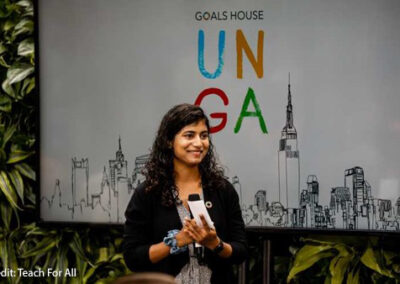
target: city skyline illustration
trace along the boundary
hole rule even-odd
[[[115,159],[108,160],[108,168],[104,166],[99,190],[94,193],[90,193],[89,182],[89,158],[76,159],[78,158],[72,158],[71,177],[71,189],[69,192],[71,196],[71,202],[65,202],[67,198],[63,198],[63,194],[69,194],[63,190],[59,179],[56,179],[52,195],[48,197],[43,195],[41,198],[41,206],[47,206],[46,209],[63,216],[66,221],[76,221],[87,222],[91,220],[91,216],[96,216],[96,220],[100,219],[107,223],[120,223],[124,222],[124,212],[131,197],[135,189],[143,180],[141,172],[148,158],[148,155],[139,156],[135,158],[135,166],[130,176],[128,176],[128,163],[122,151],[121,141],[121,137],[118,138],[118,149],[115,154]]]
[[[263,189],[256,191],[241,186],[240,179],[237,175],[229,179],[238,193],[244,219],[246,226],[260,226],[265,227],[333,229],[355,230],[360,229],[390,231],[398,231],[400,220],[400,197],[395,200],[377,198],[372,195],[373,189],[365,177],[364,170],[360,165],[344,168],[343,184],[331,186],[330,191],[330,199],[328,204],[321,204],[319,199],[321,191],[319,185],[318,177],[313,174],[302,174],[300,164],[300,152],[298,140],[298,133],[295,127],[294,110],[289,76],[286,111],[286,121],[282,130],[277,149],[278,161],[277,159],[278,200],[268,200],[271,193]],[[71,185],[69,189],[64,187],[59,178],[54,181],[53,193],[49,196],[41,196],[41,210],[45,209],[48,215],[54,215],[66,222],[70,221],[89,222],[94,220],[104,220],[104,223],[123,223],[125,209],[135,189],[144,179],[141,172],[149,156],[148,154],[142,155],[135,158],[133,170],[129,172],[128,163],[122,151],[120,136],[114,159],[110,159],[103,169],[102,178],[94,192],[89,186],[90,170],[88,158],[71,158]],[[243,194],[249,190],[255,191],[253,203],[243,203]],[[306,178],[306,184],[300,183],[301,178]]]
[[[312,174],[307,175],[306,188],[301,191],[300,176],[300,152],[298,147],[297,132],[294,123],[290,77],[289,73],[288,94],[288,100],[286,108],[286,123],[282,130],[278,150],[278,181],[279,201],[269,201],[266,190],[259,190],[254,194],[254,204],[241,204],[243,217],[246,226],[254,226],[329,229],[355,230],[359,229],[366,230],[399,231],[400,218],[400,196],[394,203],[389,199],[373,198],[371,186],[365,178],[364,169],[358,165],[344,170],[344,184],[331,187],[329,204],[323,205],[319,203],[320,188],[317,176]]]

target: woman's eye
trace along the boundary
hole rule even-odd
[[[204,133],[206,134],[202,134],[201,137],[203,139],[208,139],[209,136],[208,133]]]

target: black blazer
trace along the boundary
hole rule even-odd
[[[151,263],[149,257],[149,249],[151,245],[161,242],[169,230],[177,229],[180,230],[182,226],[177,210],[175,206],[169,208],[161,205],[159,196],[153,192],[146,192],[144,184],[140,184],[135,191],[129,203],[125,214],[126,218],[125,227],[123,249],[124,258],[127,265],[132,271],[153,271],[166,273],[175,276],[179,273],[182,268],[189,260],[189,256],[188,252],[183,253],[176,255],[170,255],[156,264]],[[232,278],[232,264],[238,264],[244,261],[247,257],[248,251],[243,219],[241,213],[238,196],[233,186],[227,180],[223,187],[210,190],[206,188],[203,189],[204,200],[212,202],[212,207],[208,209],[209,214],[214,223],[219,238],[232,246],[233,251],[231,257],[226,259],[220,257],[206,248],[205,255],[205,261],[212,271],[211,283],[231,283],[235,281]]]

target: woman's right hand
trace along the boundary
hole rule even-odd
[[[194,240],[190,237],[189,233],[184,231],[184,229],[182,229],[176,234],[175,238],[177,242],[177,246],[180,247],[182,247],[189,244],[193,243]]]

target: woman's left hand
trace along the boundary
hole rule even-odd
[[[202,227],[198,226],[195,220],[193,219],[186,219],[185,222],[184,226],[184,230],[188,232],[195,242],[200,244],[212,250],[219,244],[219,239],[216,232],[214,228],[210,228],[205,219],[203,215],[200,215],[200,218],[203,225]]]

